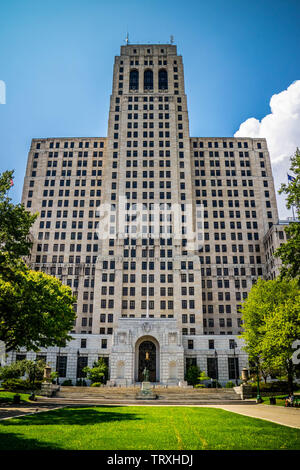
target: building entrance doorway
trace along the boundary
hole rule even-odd
[[[149,382],[157,382],[156,359],[156,353],[157,355],[156,345],[152,341],[146,340],[139,345],[138,354],[138,381],[141,382],[144,380],[143,372],[146,366],[149,372]]]

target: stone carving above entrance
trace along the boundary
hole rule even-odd
[[[142,328],[145,333],[149,333],[151,331],[152,327],[150,323],[148,322],[144,322],[142,326]]]
[[[174,344],[176,343],[177,339],[177,333],[175,332],[171,332],[173,333],[169,333],[169,343]]]
[[[120,332],[122,333],[118,333],[118,342],[121,344],[125,344],[126,340],[126,336],[127,336],[125,332]]]

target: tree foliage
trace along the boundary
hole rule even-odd
[[[99,358],[99,360],[93,364],[93,368],[85,367],[82,371],[87,374],[87,378],[93,383],[104,383],[104,380],[107,375],[107,371],[108,369],[107,365],[103,359],[104,358]]]
[[[287,242],[282,244],[281,247],[276,250],[275,256],[280,258],[282,262],[281,277],[296,278],[300,281],[300,222],[291,222],[285,229],[287,236]],[[286,202],[287,209],[294,207],[297,216],[300,217],[300,152],[297,147],[295,154],[291,159],[291,169],[294,174],[294,180],[286,184],[282,184],[279,192],[280,194],[284,193],[287,195]]]
[[[186,376],[185,378],[189,385],[194,385],[198,384],[199,380],[199,376],[201,371],[197,365],[190,365],[187,370],[186,372]]]
[[[35,362],[33,361],[24,359],[24,360],[14,362],[9,365],[4,366],[0,368],[0,380],[18,379],[26,375],[30,383],[31,382],[38,381],[42,381],[44,372],[45,362],[41,360]]]
[[[32,214],[26,210],[23,204],[14,205],[8,195],[9,189],[11,188],[13,179],[13,171],[5,171],[0,177],[0,246],[1,252],[6,252],[10,257],[15,258],[28,255],[32,244],[29,234],[29,229],[37,218],[37,214]]]
[[[13,349],[18,349],[23,346],[28,350],[38,351],[42,347],[57,346],[64,346],[67,340],[71,338],[68,333],[72,328],[75,317],[73,305],[76,300],[72,295],[71,288],[63,285],[60,280],[44,273],[31,270],[27,267],[22,258],[30,253],[31,243],[29,230],[37,216],[25,210],[22,204],[13,205],[8,195],[12,182],[13,172],[7,171],[0,176],[0,341],[4,341],[7,352]]]
[[[256,284],[252,288],[247,299],[242,306],[242,312],[244,331],[241,336],[245,341],[245,349],[248,354],[250,360],[260,365],[260,369],[273,370],[285,370],[288,376],[289,382],[291,384],[295,369],[292,359],[293,351],[292,345],[300,336],[300,292],[297,280],[279,279],[265,281],[259,278]]]
[[[57,346],[64,346],[67,340],[71,339],[68,333],[72,328],[75,317],[73,306],[75,299],[72,295],[71,288],[63,285],[60,280],[44,273],[28,269],[26,265],[20,261],[14,266],[7,263],[5,269],[5,275],[0,273],[0,340],[5,341],[7,351],[24,347],[28,350],[38,351],[42,347]]]

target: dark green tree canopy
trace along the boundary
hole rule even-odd
[[[246,300],[242,305],[242,314],[244,331],[241,336],[245,342],[245,349],[248,354],[250,360],[259,365],[261,369],[270,370],[285,370],[288,376],[290,390],[292,387],[292,380],[295,372],[295,368],[292,359],[294,351],[293,347],[294,341],[300,338],[300,290],[297,280],[290,280],[286,278],[266,281],[258,279],[257,283],[253,286]]]
[[[13,205],[8,195],[13,175],[13,171],[6,171],[0,177],[0,341],[5,341],[6,351],[17,349],[23,346],[28,350],[38,351],[41,347],[47,347],[56,345],[63,346],[70,338],[68,332],[72,329],[75,318],[73,306],[76,300],[72,295],[71,289],[63,284],[56,278],[37,271],[29,270],[22,258],[30,253],[31,244],[29,231],[37,216],[27,211],[22,204]]]
[[[8,195],[8,193],[13,181],[13,171],[5,171],[0,177],[0,250],[9,254],[10,257],[15,258],[28,255],[32,245],[29,234],[30,228],[36,219],[38,214],[32,214],[26,210],[23,204],[14,205]]]
[[[287,242],[282,244],[280,248],[275,252],[275,256],[280,258],[282,262],[281,277],[296,278],[300,281],[300,223],[297,221],[291,223],[284,229],[287,234]],[[282,184],[279,193],[283,193],[287,195],[286,201],[287,201],[286,205],[288,209],[294,208],[295,214],[299,219],[300,215],[300,152],[297,147],[295,154],[291,159],[291,170],[294,174],[294,180],[286,184]]]

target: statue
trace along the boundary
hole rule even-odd
[[[147,368],[145,367],[143,371],[144,380],[145,382],[149,382],[149,372]]]

